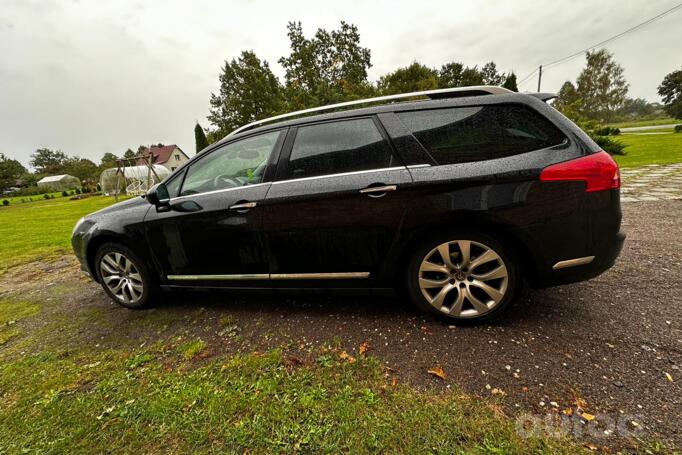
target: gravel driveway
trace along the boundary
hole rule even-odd
[[[37,263],[8,272],[0,281],[0,296],[17,295],[45,299],[44,320],[52,314],[69,314],[69,324],[83,324],[76,337],[69,335],[63,342],[76,346],[85,343],[103,349],[139,344],[166,337],[203,338],[214,355],[284,346],[293,355],[314,355],[322,346],[334,341],[350,353],[357,353],[360,343],[368,343],[371,354],[387,365],[398,380],[422,388],[459,387],[468,393],[499,397],[501,405],[509,414],[560,415],[579,405],[588,414],[616,419],[627,415],[628,425],[634,419],[642,437],[682,444],[682,316],[682,201],[624,203],[624,229],[628,235],[620,260],[613,269],[591,281],[532,293],[493,325],[466,328],[450,326],[426,316],[396,298],[364,296],[349,297],[317,295],[272,296],[205,293],[184,293],[169,299],[163,306],[147,311],[129,311],[113,305],[98,287],[80,275],[70,256],[51,264]],[[618,447],[618,435],[607,434],[598,442]],[[437,365],[444,370],[447,380],[442,380],[426,372]]]

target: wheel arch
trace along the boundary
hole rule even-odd
[[[95,260],[98,250],[105,244],[112,243],[121,245],[131,250],[144,261],[148,262],[147,267],[154,270],[153,264],[149,263],[149,255],[139,245],[135,245],[127,239],[115,233],[106,231],[99,234],[88,241],[86,248],[86,258],[88,267],[94,280],[99,283],[99,276],[97,276]]]
[[[519,262],[519,266],[522,277],[532,286],[537,282],[538,271],[536,265],[537,260],[533,254],[531,248],[523,237],[508,226],[494,220],[483,218],[477,218],[466,215],[467,221],[460,221],[453,223],[450,219],[431,224],[418,229],[412,233],[403,243],[398,255],[397,266],[394,272],[394,279],[396,284],[403,285],[405,278],[405,271],[408,267],[410,260],[415,249],[429,238],[455,230],[473,230],[490,236],[498,240],[510,249]]]

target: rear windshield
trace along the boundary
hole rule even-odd
[[[553,124],[532,109],[522,105],[497,105],[436,109],[395,113],[432,156],[438,164],[450,164],[486,160],[511,156],[549,147],[563,143],[567,139]]]

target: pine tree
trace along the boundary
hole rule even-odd
[[[209,145],[207,138],[203,129],[197,121],[194,129],[196,149],[196,153],[199,153]]]
[[[502,87],[506,88],[515,92],[518,92],[517,82],[517,78],[514,72],[512,72],[507,75]]]

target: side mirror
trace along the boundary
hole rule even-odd
[[[168,191],[164,183],[159,183],[151,188],[146,194],[146,198],[149,203],[157,207],[157,209],[162,208],[168,208],[170,205],[170,197]]]

